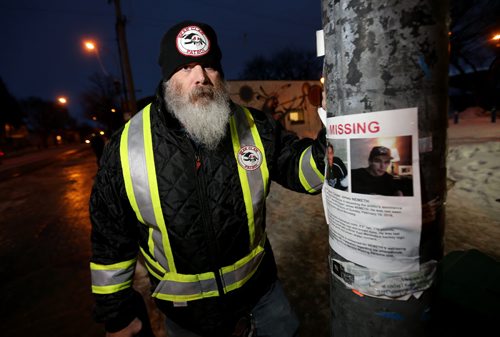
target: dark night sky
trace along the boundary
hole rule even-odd
[[[81,110],[80,95],[90,85],[89,76],[102,70],[96,56],[83,50],[82,41],[86,38],[92,38],[100,42],[100,54],[105,70],[121,79],[115,28],[115,7],[106,0],[75,0],[71,1],[55,0],[36,1],[32,0],[0,0],[0,76],[13,96],[19,99],[35,96],[54,101],[58,95],[67,95],[70,101],[69,110],[75,115]],[[222,62],[227,79],[235,79],[242,71],[246,62],[258,55],[269,56],[286,47],[315,51],[316,47],[315,31],[321,29],[321,0],[261,0],[245,1],[223,0],[121,0],[122,12],[127,18],[126,33],[137,98],[151,95],[160,79],[160,71],[157,62],[161,37],[170,26],[182,20],[190,19],[208,22],[217,31],[223,55]]]

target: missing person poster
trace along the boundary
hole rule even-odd
[[[329,243],[333,250],[348,260],[365,267],[383,272],[410,272],[419,270],[419,249],[421,229],[421,207],[418,138],[418,123],[417,108],[402,109],[327,118],[327,147],[325,181],[323,188],[323,201],[329,229]]]

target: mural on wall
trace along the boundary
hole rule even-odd
[[[294,132],[300,137],[314,137],[321,127],[321,122],[317,114],[317,109],[321,104],[322,87],[319,81],[228,81],[229,90],[232,100],[239,104],[252,107],[269,113],[288,130]]]

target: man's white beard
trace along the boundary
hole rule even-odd
[[[230,115],[229,98],[227,90],[222,81],[212,87],[207,87],[195,88],[189,93],[183,93],[181,87],[171,80],[164,83],[164,96],[167,107],[181,123],[188,133],[195,141],[204,145],[209,149],[215,149],[225,134]]]

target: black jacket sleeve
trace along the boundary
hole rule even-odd
[[[91,236],[92,251],[91,262],[100,265],[109,265],[132,260],[138,256],[138,229],[136,217],[127,198],[121,169],[119,151],[120,131],[117,135],[113,136],[105,148],[101,162],[101,166],[96,175],[90,199],[89,208],[92,227]],[[94,310],[94,317],[96,321],[105,323],[106,330],[111,332],[120,330],[128,325],[135,317],[139,317],[141,313],[137,311],[138,295],[131,286],[116,292],[105,294],[94,293],[96,304]]]
[[[320,190],[314,192],[308,191],[300,181],[301,168],[300,163],[301,158],[305,151],[311,151],[314,161],[316,170],[319,174],[320,181],[324,180],[325,165],[326,135],[326,129],[322,128],[318,133],[316,139],[306,138],[299,139],[296,135],[284,129],[281,124],[273,119],[270,115],[254,109],[250,109],[259,128],[261,137],[264,143],[271,142],[272,146],[266,147],[266,155],[271,179],[283,186],[289,189],[299,192],[317,194]]]

